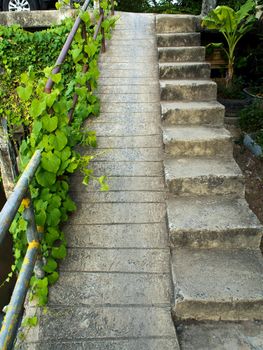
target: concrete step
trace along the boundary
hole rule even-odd
[[[234,195],[242,197],[244,194],[244,179],[241,170],[233,159],[215,158],[182,158],[180,159],[169,159],[164,161],[165,175],[166,183],[171,193],[182,196],[197,195]]]
[[[138,349],[156,349],[174,350],[178,349],[176,336],[171,314],[170,307],[161,307],[155,306],[147,307],[141,306],[100,305],[85,306],[81,305],[68,307],[60,306],[52,306],[44,308],[27,308],[25,316],[37,316],[40,321],[37,330],[30,326],[27,330],[27,342],[23,349],[36,349],[34,344],[30,347],[30,343],[37,343],[42,341],[46,344],[51,343],[50,347],[42,344],[36,347],[38,349],[59,350],[65,349],[106,350],[106,349],[113,350],[121,349],[125,350]],[[149,339],[157,340],[149,344]]]
[[[160,63],[159,66],[159,75],[160,79],[203,79],[201,80],[209,79],[211,71],[209,63],[195,62],[184,62],[182,63]]]
[[[82,306],[91,305],[103,305],[107,300],[107,304],[124,306],[127,305],[144,305],[142,306],[159,305],[166,306],[170,305],[170,282],[166,275],[158,274],[151,274],[137,273],[131,274],[108,272],[104,273],[100,272],[91,273],[85,272],[60,272],[60,277],[56,287],[50,290],[49,299],[49,306],[54,305],[66,306],[66,307],[82,305]]]
[[[231,196],[199,196],[197,197],[178,197],[170,198],[167,202],[167,210],[170,240],[173,247],[206,248],[238,249],[242,248],[247,249],[255,249],[259,248],[263,231],[263,227],[255,215],[250,209],[245,199],[241,198],[235,198]],[[190,215],[185,214],[190,212]]]
[[[184,33],[191,32],[195,32],[197,28],[197,23],[198,17],[189,15],[169,15],[163,14],[165,15],[157,15],[156,18],[156,32],[159,33],[175,33],[175,32],[179,33],[186,32]]]
[[[180,348],[175,335],[172,337],[157,337],[155,336],[151,338],[138,336],[135,338],[130,338],[126,339],[125,337],[121,338],[112,339],[112,337],[101,339],[93,339],[91,340],[87,339],[75,341],[62,340],[48,341],[43,340],[42,342],[38,342],[37,345],[33,344],[27,344],[23,347],[17,348],[20,350],[82,350],[90,350],[135,350],[139,349],[148,350],[180,350]],[[125,314],[126,310],[125,309],[123,317],[126,318],[127,317]],[[90,313],[94,318],[94,313],[90,311],[89,317]],[[83,317],[83,322],[87,321]],[[104,322],[108,322],[107,318]],[[116,327],[114,324],[114,330]]]
[[[161,80],[160,83],[161,96],[161,100],[172,101],[196,101],[194,102],[203,101],[215,101],[217,96],[217,84],[209,80]]]
[[[163,139],[165,147],[165,152],[170,155],[178,157],[191,156],[189,157],[200,156],[227,156],[231,157],[233,152],[230,133],[225,128],[216,128],[200,126],[177,126],[163,127]]]
[[[263,260],[260,250],[248,250],[186,249],[175,249],[172,254],[172,269],[175,299],[173,309],[174,316],[176,320],[184,320],[188,319],[203,320],[227,320],[231,321],[244,320],[263,320]]]
[[[200,46],[200,34],[198,33],[191,33],[187,32],[189,33],[183,33],[161,34],[157,34],[157,46],[160,47],[180,47],[182,46],[186,47],[193,46]]]
[[[181,350],[242,350],[258,350],[263,349],[263,322],[255,321],[230,322],[222,321],[198,322],[194,321],[192,322],[181,323],[177,325],[178,336]]]
[[[225,107],[219,103],[215,101],[207,102],[183,102],[179,101],[173,102],[169,102],[161,101],[161,114],[163,125],[204,125],[223,126],[224,120],[224,115]]]
[[[159,49],[158,47],[158,52],[159,62],[203,62],[205,59],[205,47],[160,47]]]

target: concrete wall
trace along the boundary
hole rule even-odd
[[[77,11],[70,9],[65,10],[58,10],[38,11],[26,12],[28,11],[20,12],[0,12],[0,25],[10,26],[14,24],[18,24],[23,27],[29,28],[38,27],[50,27],[51,25],[58,24],[63,20],[68,17],[74,16]]]

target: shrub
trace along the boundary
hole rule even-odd
[[[252,104],[244,108],[240,113],[240,125],[241,129],[247,132],[257,132],[261,130],[262,129],[263,131],[263,101],[261,101],[255,100]]]

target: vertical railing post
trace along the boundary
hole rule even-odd
[[[113,17],[115,13],[114,4],[114,0],[111,0],[111,14]]]
[[[78,95],[75,93],[73,97],[73,101],[72,106],[68,114],[69,121],[69,125],[71,123],[73,119],[73,115],[78,101]],[[86,44],[87,42],[87,32],[86,23],[83,21],[82,20],[81,27],[81,31],[82,39],[83,39]],[[84,63],[82,70],[83,73],[86,73],[88,69],[89,68],[88,63]],[[86,57],[88,56],[84,51],[84,56]]]
[[[102,41],[102,52],[105,53],[106,51],[106,46],[105,35],[105,31],[103,27],[104,15],[104,11],[101,6],[101,0],[99,2],[100,17],[101,15],[102,17],[101,27]]]

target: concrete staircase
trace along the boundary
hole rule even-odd
[[[198,17],[181,15],[159,15],[156,19],[156,25],[159,61],[159,67],[163,136],[166,158],[164,162],[166,183],[170,193],[167,203],[169,232],[172,257],[172,269],[174,289],[173,314],[176,325],[185,320],[210,321],[226,320],[224,321],[263,320],[263,260],[259,247],[262,234],[262,226],[250,209],[244,197],[244,181],[241,171],[233,159],[231,137],[228,131],[223,127],[224,107],[216,101],[216,84],[210,80],[210,65],[204,62],[206,50],[200,46],[200,35],[197,31],[198,25]],[[198,347],[197,342],[195,347],[185,347],[185,349],[235,349],[235,347]],[[223,328],[218,324],[210,326],[219,329]]]

